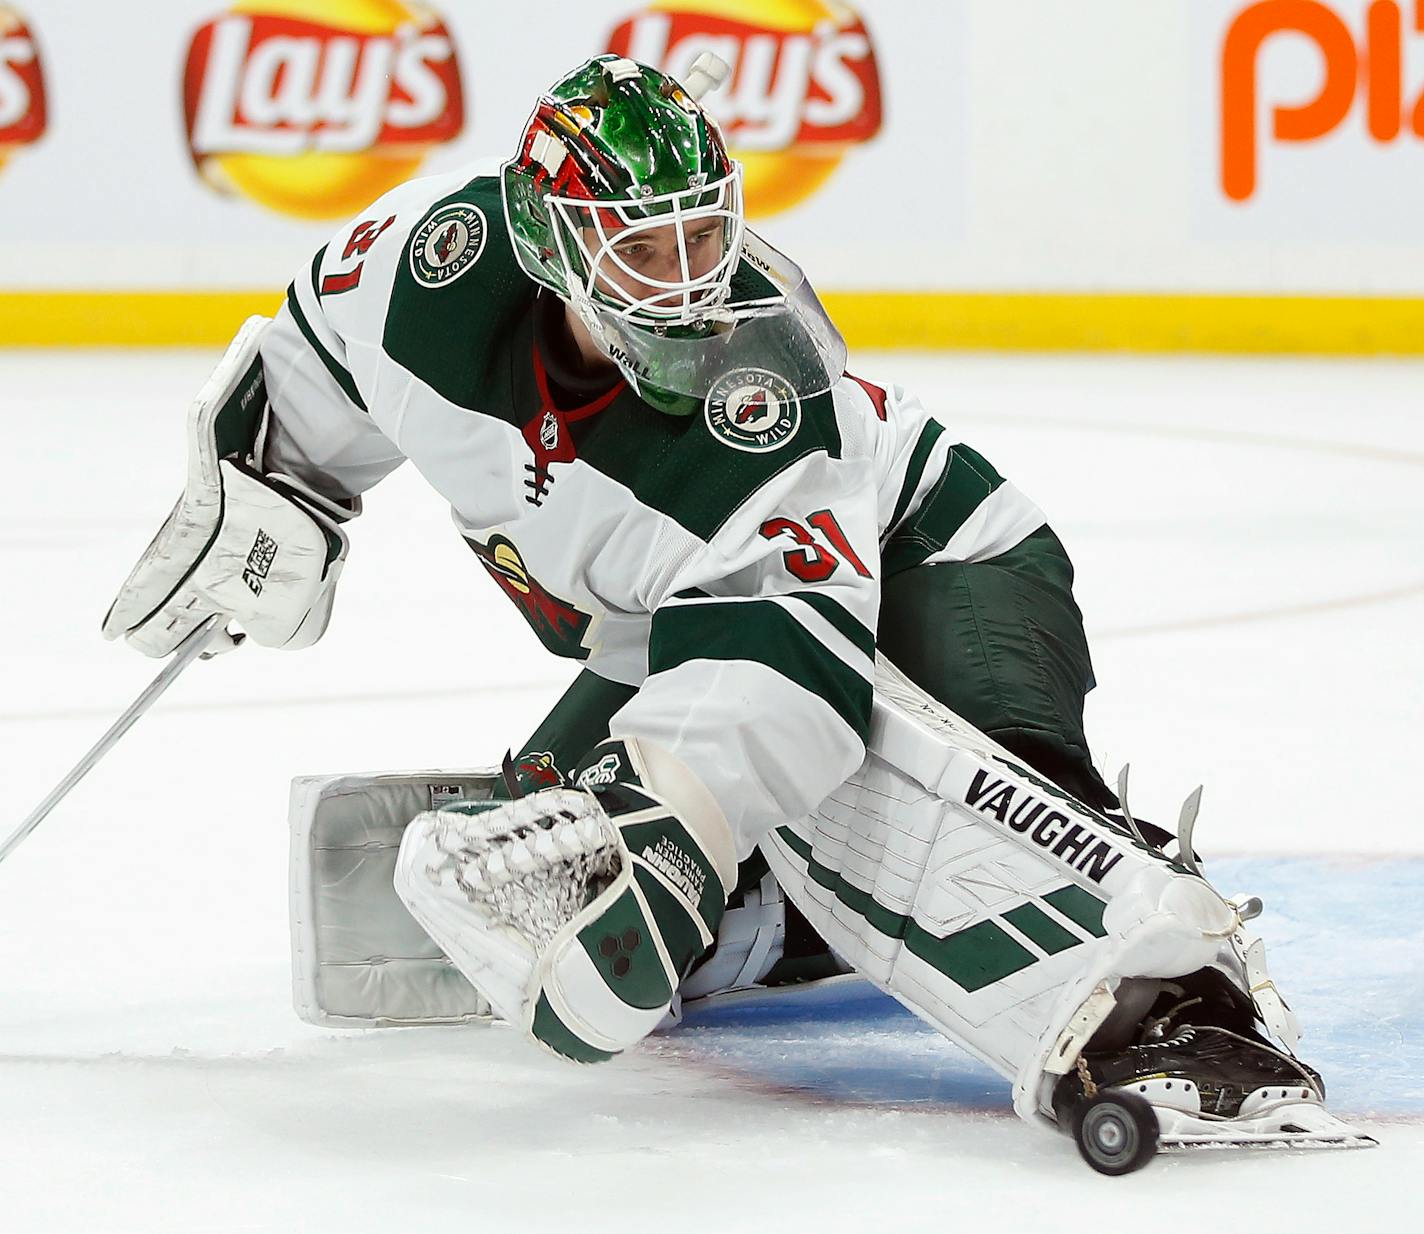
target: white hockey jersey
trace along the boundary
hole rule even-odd
[[[612,735],[655,741],[693,769],[720,801],[744,857],[770,826],[807,813],[860,764],[869,719],[880,577],[924,562],[981,560],[1006,551],[1043,524],[1043,514],[904,391],[846,376],[827,394],[802,401],[769,370],[733,371],[709,393],[701,414],[683,417],[653,409],[620,381],[578,405],[555,399],[539,343],[540,290],[517,268],[506,231],[497,178],[455,174],[412,181],[382,198],[338,234],[297,277],[261,348],[272,410],[263,465],[302,479],[334,500],[355,497],[408,458],[451,505],[456,523],[493,577],[521,609],[547,648],[639,691],[613,718]]]

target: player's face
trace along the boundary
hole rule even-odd
[[[667,284],[680,284],[701,278],[711,273],[723,256],[724,221],[719,218],[704,218],[684,225],[688,269],[684,275],[680,257],[676,224],[633,231],[626,237],[613,243],[612,249],[618,261],[603,260],[599,265],[599,282],[608,284],[639,301],[667,293]],[[590,252],[596,252],[602,240],[594,228],[584,228],[582,238]]]

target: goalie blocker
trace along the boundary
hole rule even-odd
[[[1265,971],[1262,947],[1244,928],[1241,910],[1194,872],[1037,776],[991,740],[926,696],[881,659],[866,762],[810,816],[777,828],[761,846],[787,894],[838,956],[1014,1083],[1014,1107],[1024,1119],[1071,1128],[1094,1168],[1116,1174],[1143,1164],[1158,1143],[1361,1145],[1373,1142],[1326,1114],[1319,1076],[1293,1057],[1298,1028]],[[499,812],[468,805],[424,815],[411,825],[397,882],[413,912],[504,1017],[535,1032],[542,998],[567,1026],[578,1018],[558,980],[560,964],[581,941],[585,975],[608,931],[589,928],[603,907],[632,887],[630,845],[585,793],[547,789]],[[489,929],[491,892],[462,873],[472,853],[563,810],[580,835],[578,862],[510,863],[504,898],[535,896],[545,915],[537,930]],[[656,1008],[596,1026],[585,1020],[574,1034],[603,1057],[657,1025],[664,1008],[660,986]],[[488,819],[504,813],[496,829],[473,832],[444,818]],[[665,947],[658,952],[665,977],[683,971]],[[724,887],[732,872],[711,861]],[[707,908],[700,924],[711,930],[716,914]],[[664,819],[666,801],[644,806]]]
[[[358,500],[341,506],[289,476],[261,472],[267,405],[264,368],[258,349],[270,320],[254,316],[245,323],[192,404],[188,416],[188,472],[183,495],[124,583],[102,623],[106,639],[124,638],[147,656],[165,657],[212,614],[238,620],[246,633],[263,646],[297,649],[311,645],[324,633],[348,544],[340,525],[360,511]],[[240,636],[227,635],[225,651],[236,645]]]

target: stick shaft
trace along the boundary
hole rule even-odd
[[[204,621],[177,647],[162,670],[77,764],[0,846],[1,863],[44,819],[153,704],[182,672],[200,655],[222,624],[220,615],[215,614]]]

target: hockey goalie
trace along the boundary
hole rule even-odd
[[[562,78],[539,100],[513,155],[495,175],[458,173],[408,182],[345,225],[296,277],[276,318],[247,323],[190,411],[187,488],[109,610],[104,632],[163,657],[216,613],[224,645],[308,646],[323,633],[361,495],[408,458],[449,503],[463,540],[552,653],[582,661],[583,673],[500,773],[441,772],[299,781],[294,794],[294,936],[299,1010],[320,1023],[424,1023],[492,1012],[551,1052],[585,1065],[611,1059],[675,1016],[680,1000],[857,971],[1012,1081],[1019,1114],[1071,1132],[1094,1167],[1115,1174],[1143,1165],[1159,1144],[1359,1145],[1369,1141],[1325,1112],[1322,1079],[1294,1054],[1298,1030],[1246,925],[1260,904],[1223,898],[1204,877],[1190,841],[1137,823],[1094,770],[1081,722],[1092,672],[1066,553],[1040,510],[908,391],[846,373],[846,348],[798,266],[745,226],[740,171],[699,99],[725,69],[705,56],[682,82],[628,59],[602,55]]]

